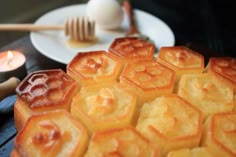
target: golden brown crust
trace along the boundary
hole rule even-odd
[[[211,57],[207,66],[207,71],[215,74],[224,78],[228,80],[232,83],[233,83],[235,90],[236,88],[236,58],[228,57]]]
[[[112,43],[109,48],[109,53],[111,53],[121,58],[121,59],[129,62],[146,59],[152,59],[154,58],[155,46],[154,44],[147,41],[143,39],[132,37],[128,37],[130,38],[116,38]]]
[[[160,61],[170,68],[176,71],[181,70],[188,70],[192,72],[190,73],[194,73],[194,70],[203,71],[204,67],[204,56],[199,53],[188,48],[183,46],[175,46],[173,47],[162,47],[159,52],[157,60]]]
[[[157,61],[158,62],[162,64],[175,71],[176,72],[176,76],[175,83],[176,83],[175,88],[177,88],[178,82],[181,77],[183,74],[187,74],[202,73],[204,69],[204,56],[199,53],[188,48],[184,46],[175,46],[171,47],[162,47],[159,52],[158,54]]]
[[[60,155],[63,156],[82,156],[85,150],[86,146],[88,142],[88,136],[86,131],[84,127],[80,123],[80,122],[72,118],[70,114],[63,110],[54,110],[56,111],[51,111],[38,114],[30,117],[25,126],[17,135],[15,141],[15,148],[21,156],[45,156],[52,157]]]
[[[71,76],[73,78],[80,84],[80,86],[89,84],[93,84],[94,82],[99,83],[105,83],[111,81],[118,81],[118,76],[120,73],[122,66],[122,65],[118,59],[112,56],[105,51],[94,51],[90,52],[78,53],[68,65],[67,68],[67,74]]]
[[[65,105],[68,100],[69,95],[74,92],[77,88],[77,83],[61,70],[57,69],[53,70],[45,70],[34,72],[28,75],[20,84],[16,89],[17,94],[29,107],[30,108],[34,110],[39,110],[43,109],[44,110],[47,108],[51,108],[55,106],[59,107]],[[61,108],[66,108],[68,109],[70,107],[63,107]]]
[[[236,140],[235,142],[236,136],[236,112],[227,112],[223,113],[218,113],[213,115],[209,118],[204,126],[204,128],[202,140],[201,145],[207,147],[213,152],[219,156],[230,157],[235,157],[236,155]]]
[[[174,84],[175,75],[174,71],[160,64],[153,60],[142,60],[144,61],[139,61],[131,63],[128,63],[125,67],[120,77],[120,84],[126,87],[136,94],[139,102],[138,103],[141,107],[144,102],[153,100],[155,97],[172,92]]]
[[[28,75],[19,85],[16,89],[17,95],[17,100],[14,106],[14,115],[16,123],[16,129],[20,129],[29,117],[33,114],[41,112],[53,110],[58,109],[63,109],[69,111],[70,109],[70,105],[72,98],[78,90],[78,85],[74,80],[61,70],[57,69],[51,70],[45,70],[34,72]]]

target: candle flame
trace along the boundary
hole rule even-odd
[[[8,51],[7,56],[7,57],[10,61],[13,57],[13,53],[10,51]]]

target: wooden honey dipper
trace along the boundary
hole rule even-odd
[[[66,36],[70,36],[72,40],[79,40],[83,41],[88,40],[93,40],[95,36],[95,23],[94,21],[90,21],[88,18],[84,17],[76,17],[66,20],[64,25],[46,25],[26,24],[0,24],[0,31],[17,31],[15,30],[22,31],[31,31],[50,30],[64,30]]]

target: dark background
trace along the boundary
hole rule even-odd
[[[233,0],[131,0],[132,7],[145,11],[154,15],[166,22],[174,32],[176,40],[176,45],[185,45],[199,51],[206,51],[213,56],[229,56],[236,57],[236,36],[235,12],[236,8],[233,4]],[[33,22],[43,14],[53,9],[68,5],[82,3],[86,3],[88,0],[16,0],[0,0],[0,23],[18,23]],[[18,38],[27,34],[26,32],[0,32],[0,47]]]
[[[133,6],[140,9],[148,12],[160,18],[164,21],[170,26],[174,33],[176,38],[176,45],[187,45],[196,49],[200,51],[207,51],[213,55],[215,54],[218,56],[229,56],[236,57],[236,25],[234,21],[236,8],[233,4],[233,1],[227,0],[162,0],[143,0],[137,1],[133,0]]]

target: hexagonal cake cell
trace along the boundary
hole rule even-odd
[[[107,156],[134,157],[158,157],[159,153],[158,149],[154,148],[148,140],[138,132],[135,128],[129,127],[123,127],[125,128],[116,129],[112,129],[104,131],[96,132],[92,138],[89,145],[88,150],[85,155],[85,157],[93,157],[96,153],[96,156]]]
[[[78,156],[82,157],[87,147],[88,141],[88,135],[83,125],[77,120],[72,117],[69,113],[64,110],[54,110],[56,111],[51,111],[31,116],[25,125],[22,129],[17,135],[15,141],[15,151],[21,156],[49,156],[47,157],[64,156],[71,157]]]
[[[120,84],[125,87],[129,90],[137,95],[138,101],[139,106],[142,106],[143,103],[147,101],[151,101],[152,100],[158,96],[169,93],[171,93],[174,86],[174,81],[175,75],[174,71],[160,64],[153,60],[146,60],[144,61],[140,61],[129,63],[126,65],[120,77]]]
[[[236,58],[226,57],[211,57],[207,66],[207,71],[214,74],[222,77],[228,80],[232,83],[236,91]]]
[[[202,140],[201,145],[205,147],[207,147],[213,152],[215,156],[230,157],[235,157],[236,155],[236,112],[227,112],[223,113],[219,113],[215,114],[209,118],[204,126],[204,128]]]
[[[173,94],[169,94],[157,98],[153,101],[145,103],[141,109],[140,114],[136,128],[145,136],[155,145],[160,148],[161,156],[165,156],[171,150],[183,148],[190,148],[198,146],[201,137],[202,129],[202,114],[199,110],[182,98],[177,95]]]
[[[143,39],[132,37],[128,38],[116,38],[112,43],[109,48],[109,53],[110,53],[118,57],[124,62],[130,62],[139,60],[154,59],[155,45]]]
[[[117,81],[119,75],[121,70],[122,66],[120,62],[117,58],[113,57],[106,52],[104,51],[92,51],[94,52],[84,53],[78,53],[68,65],[67,68],[67,74],[71,76],[73,78],[78,82],[80,86],[85,85],[97,83],[101,84],[105,84],[108,82],[113,81]]]
[[[201,54],[186,47],[182,46],[176,46],[172,47],[162,47],[159,52],[158,54],[157,61],[162,64],[168,67],[176,72],[176,82],[178,82],[181,76],[184,74],[202,73],[204,69],[204,58]]]
[[[236,105],[236,58],[228,57],[211,57],[209,60],[209,62],[206,69],[207,69],[207,72],[218,76],[223,78],[231,83],[234,89],[234,100]],[[234,110],[236,110],[236,106],[235,104]]]
[[[71,107],[71,114],[76,117],[82,122],[83,122],[90,132],[91,133],[96,131],[103,130],[116,127],[121,127],[129,125],[134,125],[137,119],[138,111],[137,109],[136,98],[133,94],[126,91],[117,84],[119,83],[114,83],[103,87],[97,86],[89,86],[82,88],[80,92],[74,97]]]
[[[232,111],[234,106],[234,93],[232,85],[230,84],[224,79],[215,75],[213,75],[209,73],[205,73],[203,74],[195,74],[183,75],[181,79],[179,84],[178,95],[179,95],[191,103],[203,113],[204,121],[208,118],[207,117],[219,112],[225,112]]]
[[[17,101],[14,107],[15,119],[17,121],[16,128],[20,129],[28,118],[33,114],[39,112],[47,111],[57,109],[61,109],[70,110],[70,105],[72,97],[78,92],[78,87],[77,83],[61,70],[57,69],[51,70],[46,70],[34,72],[28,75],[21,83],[16,90],[18,97]]]

